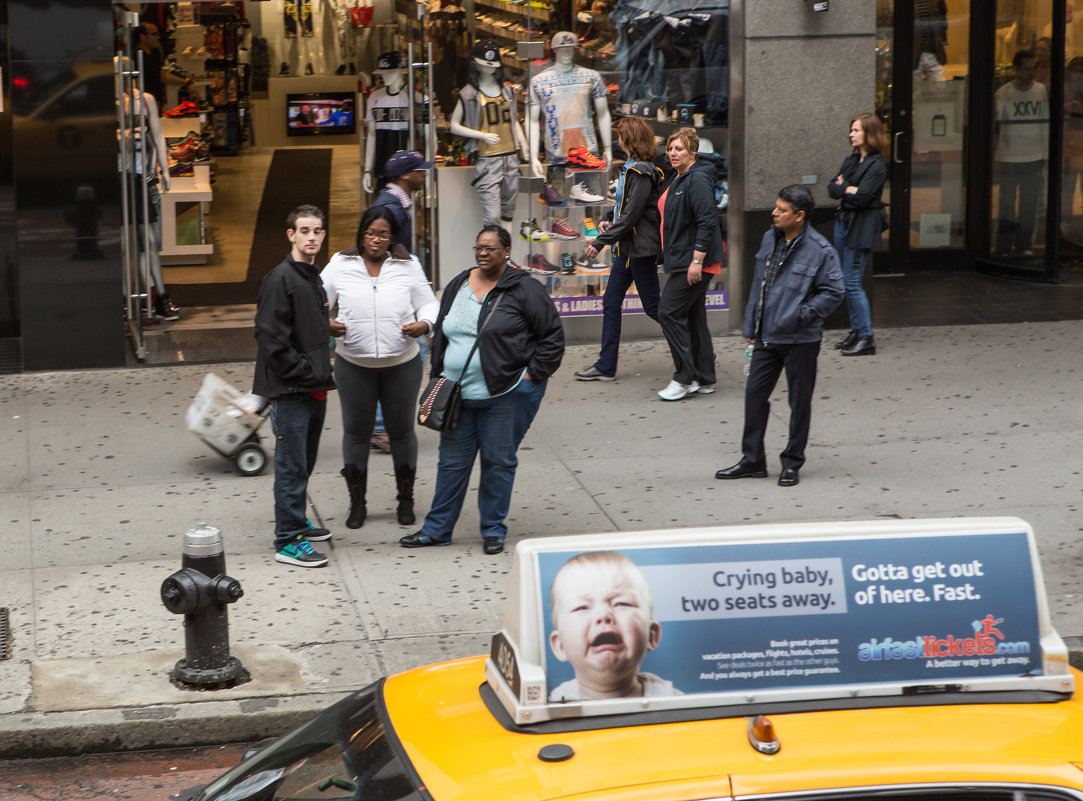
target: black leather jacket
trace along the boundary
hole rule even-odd
[[[272,399],[291,393],[322,391],[334,389],[329,347],[330,337],[327,298],[316,265],[296,262],[288,255],[285,260],[264,278],[258,296],[255,323],[255,332],[258,348],[253,387],[253,393]]]
[[[485,321],[498,294],[503,297],[493,319],[481,334],[478,351],[487,388],[492,396],[500,395],[514,386],[525,367],[533,380],[545,380],[557,370],[562,360],[564,349],[564,336],[561,322],[554,305],[543,286],[528,275],[509,264],[494,288],[489,294],[479,316],[479,328]],[[432,344],[431,377],[442,375],[444,354],[448,342],[441,326],[470,270],[466,270],[450,281],[443,291],[438,319],[435,325]]]

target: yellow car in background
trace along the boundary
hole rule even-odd
[[[698,801],[706,799],[957,799],[961,801],[1045,801],[1083,799],[1083,707],[1063,643],[1051,628],[1031,528],[1016,518],[763,526],[555,538],[523,542],[517,548],[503,630],[494,637],[492,654],[420,668],[382,680],[340,702],[205,787],[181,796],[181,801],[257,801],[315,799],[462,801]],[[587,647],[601,649],[609,666],[635,636],[614,634],[620,617],[649,619],[647,651],[661,651],[670,636],[669,656],[635,665],[638,676],[669,676],[670,690],[617,696],[590,698],[591,674],[579,665],[570,680],[563,663],[575,663],[572,629],[561,620],[593,606],[589,616],[609,633],[587,635]],[[582,565],[619,565],[620,580],[561,585]],[[973,618],[968,631],[944,635],[954,619]],[[900,627],[910,638],[868,636]],[[809,606],[813,586],[823,590],[818,607]]]

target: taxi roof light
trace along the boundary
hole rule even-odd
[[[767,755],[774,755],[780,751],[781,745],[777,737],[774,726],[768,717],[764,715],[759,715],[753,718],[749,718],[748,735],[750,743],[755,750]]]

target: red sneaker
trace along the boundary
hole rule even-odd
[[[552,239],[571,240],[580,238],[580,234],[570,227],[564,219],[558,218],[551,221],[549,234]]]
[[[568,154],[566,164],[573,169],[591,171],[604,169],[607,166],[605,161],[598,158],[591,153],[584,147],[578,147],[570,150]]]

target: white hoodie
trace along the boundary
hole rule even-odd
[[[438,302],[416,256],[405,260],[387,257],[377,278],[370,276],[362,256],[335,253],[320,275],[331,307],[338,305],[337,319],[346,325],[346,333],[338,339],[335,349],[337,354],[362,366],[389,366],[409,360],[417,350],[417,340],[402,333],[402,324],[424,320],[432,328],[439,310]]]

